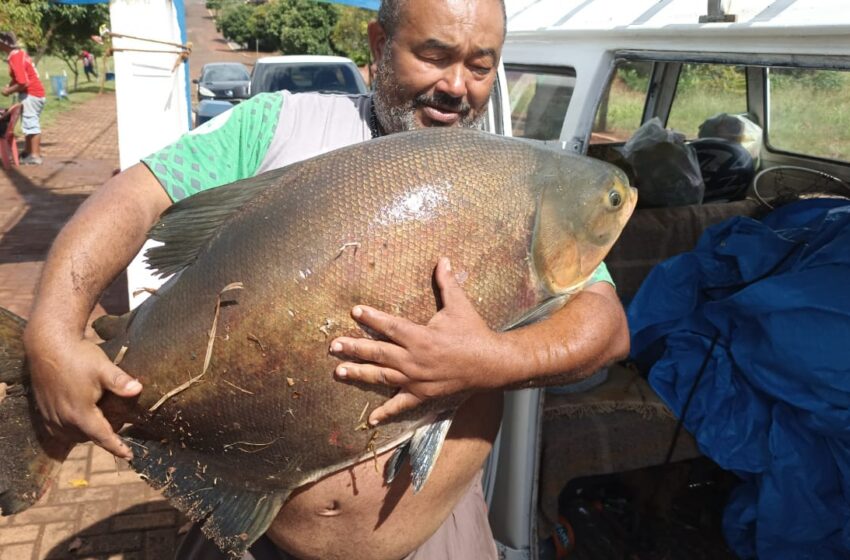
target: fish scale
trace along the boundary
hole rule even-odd
[[[348,315],[353,304],[367,304],[425,324],[437,309],[431,274],[438,257],[448,255],[467,295],[492,329],[505,329],[551,298],[575,291],[590,277],[630,215],[636,198],[620,171],[602,162],[557,151],[539,144],[470,130],[431,129],[394,135],[333,152],[185,199],[166,212],[150,234],[165,244],[149,253],[151,265],[172,278],[127,318],[102,348],[111,358],[127,347],[120,365],[146,387],[135,402],[108,397],[102,403],[110,418],[133,423],[123,434],[135,450],[132,465],[194,520],[204,520],[204,531],[224,550],[238,556],[264,531],[293,489],[395,446],[410,451],[416,490],[424,483],[439,452],[458,399],[432,401],[377,428],[363,428],[364,417],[393,394],[392,388],[334,381],[332,372],[338,361],[327,353],[332,337],[366,335]],[[18,471],[0,472],[0,487],[9,493],[0,502],[5,512],[26,507],[41,490],[45,480],[36,477],[21,485]],[[203,368],[213,322],[218,311],[209,368]],[[578,255],[571,262],[558,261],[556,255]],[[203,375],[198,382],[178,390],[187,380]],[[24,456],[20,461],[33,464],[37,458]]]

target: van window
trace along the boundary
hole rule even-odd
[[[773,68],[768,70],[768,120],[767,142],[771,149],[824,158],[848,161],[850,157],[850,89],[850,72],[845,71],[809,69]]]
[[[653,65],[650,61],[619,61],[608,89],[598,108],[590,140],[590,144],[623,143],[640,127]]]
[[[697,139],[700,124],[719,113],[740,114],[747,112],[746,74],[744,67],[718,64],[698,64],[691,63],[682,65],[676,88],[675,96],[667,122],[667,127],[684,134],[689,139]]]
[[[510,101],[513,136],[543,140],[555,140],[559,138],[565,115],[573,93],[576,75],[574,69],[566,67],[506,66],[506,75]]]

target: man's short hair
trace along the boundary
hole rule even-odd
[[[10,48],[17,48],[17,39],[15,33],[11,31],[4,31],[0,33],[0,43],[1,43]]]
[[[388,39],[392,39],[400,22],[402,10],[408,0],[381,0],[381,4],[377,16],[377,21],[382,27]],[[499,0],[503,17],[503,24],[505,29],[507,24],[505,8],[505,0]]]

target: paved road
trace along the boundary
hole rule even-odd
[[[46,558],[152,560],[170,560],[184,519],[136,475],[99,448],[86,444],[76,448],[63,466],[59,478],[38,505],[18,515],[0,518],[0,560],[40,560]],[[48,250],[57,233],[87,196],[110,177],[119,164],[114,95],[104,94],[93,100],[61,115],[43,133],[44,165],[39,167],[23,167],[0,172],[0,305],[24,317],[29,314],[38,277]],[[189,39],[194,44],[190,64],[192,76],[197,76],[203,63],[217,61],[240,61],[252,66],[256,54],[233,52],[218,34],[202,0],[187,0],[187,23]],[[112,286],[94,311],[93,316],[127,311],[126,283],[122,275]]]
[[[256,53],[252,51],[235,51],[230,48],[227,43],[216,30],[212,16],[205,7],[205,0],[186,0],[186,14],[187,34],[193,46],[190,62],[190,74],[193,79],[198,78],[200,73],[200,68],[205,64],[213,62],[241,62],[251,69],[257,56],[263,56],[269,53]]]

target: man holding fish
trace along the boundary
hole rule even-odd
[[[53,430],[89,439],[121,458],[131,458],[131,450],[117,436],[97,405],[105,392],[132,398],[142,392],[142,385],[110,362],[96,345],[83,338],[85,323],[101,292],[139,250],[149,229],[165,209],[186,196],[350,144],[410,129],[447,126],[476,127],[483,117],[496,74],[505,33],[505,10],[501,0],[384,0],[377,21],[369,25],[369,39],[378,67],[375,93],[360,100],[317,94],[270,94],[242,104],[115,177],[89,198],[58,236],[46,264],[25,340],[38,406]],[[334,373],[341,382],[359,381],[398,388],[398,393],[368,416],[373,426],[429,400],[456,394],[470,395],[458,411],[427,485],[414,497],[411,487],[385,483],[381,475],[391,452],[329,475],[293,493],[251,553],[259,559],[271,554],[300,559],[365,558],[379,560],[496,559],[480,484],[480,470],[499,428],[503,389],[569,383],[627,354],[629,341],[625,316],[603,264],[584,289],[544,321],[507,332],[492,331],[465,294],[447,259],[440,259],[434,272],[443,306],[424,326],[361,304],[351,309],[353,319],[385,340],[344,337],[330,340],[330,352],[341,360]],[[214,163],[207,180],[190,181],[194,151],[230,159],[231,166]],[[207,558],[216,549],[194,533],[180,553],[186,558]],[[184,150],[187,162],[175,163],[175,150]]]

